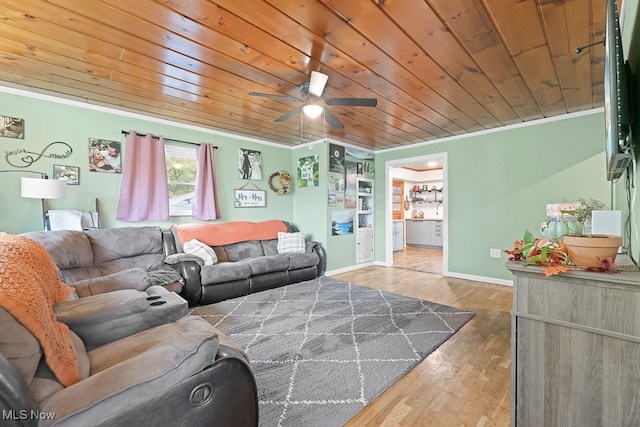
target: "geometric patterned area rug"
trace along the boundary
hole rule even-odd
[[[192,309],[192,314],[199,315],[221,330],[248,353],[259,390],[259,426],[341,426],[437,348],[473,317],[473,313],[447,306],[345,282],[322,276],[315,279]]]

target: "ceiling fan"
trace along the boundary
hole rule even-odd
[[[290,96],[269,94],[254,92],[248,92],[252,96],[258,96],[287,101],[301,102],[305,105],[296,108],[275,119],[276,122],[282,122],[292,117],[297,114],[302,110],[308,117],[314,118],[319,116],[324,110],[326,120],[332,128],[337,129],[344,127],[342,123],[329,109],[325,107],[319,102],[323,100],[325,105],[377,107],[377,98],[323,98],[322,95],[328,79],[328,75],[312,70],[309,82],[303,83],[300,87],[301,96],[298,98]]]

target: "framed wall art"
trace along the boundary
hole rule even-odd
[[[0,136],[4,137],[13,138],[24,139],[24,119],[6,116],[0,116]]]
[[[117,141],[113,141],[89,137],[88,139],[89,147],[88,156],[90,172],[117,173],[121,173],[122,169],[121,142]]]
[[[79,181],[80,169],[78,166],[60,165],[53,165],[53,175],[54,179],[64,181],[69,185],[79,185]]]
[[[238,160],[239,160],[239,179],[252,180],[262,180],[262,156],[260,151],[246,149],[240,148]]]
[[[314,155],[298,159],[297,183],[299,188],[310,187],[317,187],[319,184],[319,155]]]

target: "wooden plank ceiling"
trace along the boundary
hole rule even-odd
[[[294,145],[327,137],[373,150],[389,148],[595,108],[603,105],[604,46],[600,43],[577,54],[575,48],[602,40],[605,32],[605,0],[101,0],[0,0],[0,85],[13,86],[288,145]],[[377,107],[327,106],[345,126],[334,130],[321,117],[313,120],[298,114],[281,123],[273,120],[303,104],[249,95],[249,91],[300,97],[300,85],[307,82],[313,69],[329,75],[324,97],[377,97]],[[2,114],[11,114],[6,105]]]

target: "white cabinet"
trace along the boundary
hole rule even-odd
[[[442,247],[443,245],[442,221],[428,221],[430,224],[430,246]]]
[[[406,237],[405,237],[407,245],[413,245],[437,247],[439,248],[443,246],[442,221],[438,220],[406,220]]]
[[[373,179],[358,178],[357,185],[357,205],[356,249],[356,263],[374,261],[374,192]]]
[[[409,245],[428,245],[430,240],[430,233],[428,221],[422,220],[406,220],[406,243]]]
[[[393,221],[393,251],[399,251],[403,249],[404,245],[403,241],[404,231],[404,221]]]

